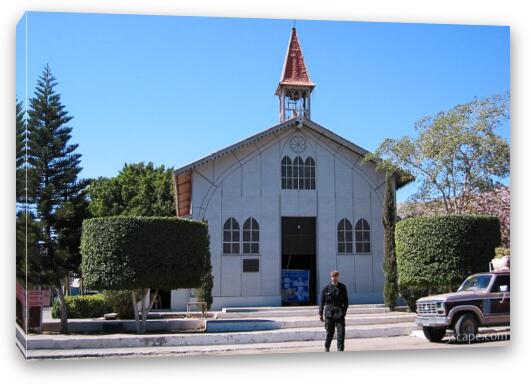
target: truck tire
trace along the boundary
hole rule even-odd
[[[429,327],[425,326],[424,328],[423,326],[423,332],[426,338],[431,342],[439,342],[442,340],[446,333],[446,328],[444,327]]]
[[[455,335],[457,342],[470,342],[474,340],[477,334],[478,330],[478,323],[476,317],[469,313],[465,313],[460,315],[458,319],[455,324],[454,329]]]

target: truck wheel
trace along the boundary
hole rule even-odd
[[[475,317],[469,313],[465,313],[460,316],[455,324],[454,329],[455,335],[458,342],[462,342],[465,341],[470,342],[474,340],[476,335],[478,331],[478,323]]]
[[[423,332],[426,338],[431,342],[439,342],[442,340],[446,333],[446,328],[444,327],[423,327]]]

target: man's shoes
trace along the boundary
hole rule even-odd
[[[329,348],[325,347],[325,352],[329,352],[330,351]]]

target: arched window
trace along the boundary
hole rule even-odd
[[[240,254],[240,229],[237,220],[232,217],[224,222],[223,233],[223,253],[228,254]]]
[[[248,254],[259,254],[259,224],[254,218],[250,217],[244,222],[243,227],[243,253]]]
[[[281,167],[281,175],[282,189],[292,189],[292,164],[291,160],[288,156],[284,156],[282,160]]]
[[[315,189],[315,160],[311,157],[307,157],[305,161],[298,155],[293,161],[288,156],[284,156],[281,163],[281,185],[282,189],[298,189],[296,190],[305,189]]]
[[[364,219],[360,219],[356,224],[355,233],[356,253],[371,253],[370,228],[368,222]]]
[[[353,253],[353,237],[352,224],[348,219],[344,218],[339,221],[337,228],[337,245],[338,253]]]
[[[293,189],[304,189],[304,163],[301,157],[298,156],[294,159],[293,164]]]
[[[305,189],[315,189],[315,162],[313,158],[309,156],[309,157],[306,158],[304,168],[305,172],[304,176],[305,180]]]

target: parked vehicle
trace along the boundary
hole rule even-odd
[[[457,341],[463,341],[475,339],[479,327],[510,325],[510,271],[496,271],[475,274],[468,277],[462,284],[456,292],[424,297],[417,301],[417,324],[421,326],[424,334],[430,342],[440,342],[446,334],[447,329],[453,330]]]

